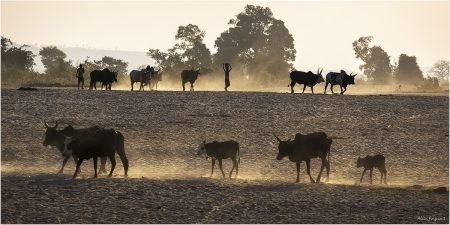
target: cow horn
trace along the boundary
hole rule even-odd
[[[320,72],[321,75],[323,71],[323,67]]]
[[[280,142],[282,142],[280,138],[278,138],[274,133],[275,138]]]
[[[45,127],[48,128],[49,128],[49,127],[45,120],[44,119],[44,123],[43,121]]]

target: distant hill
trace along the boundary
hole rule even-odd
[[[95,49],[76,47],[62,47],[56,46],[67,54],[67,59],[72,60],[73,64],[76,65],[85,60],[88,55],[91,60],[99,60],[104,56],[108,56],[119,59],[123,60],[128,63],[128,72],[142,65],[154,65],[155,61],[145,54],[146,52],[129,51],[117,50],[109,50]],[[39,50],[42,48],[35,45],[31,45],[27,49],[31,50],[36,56],[34,59],[35,63],[34,69],[39,72],[44,72],[44,67],[41,61],[41,57],[39,55]]]

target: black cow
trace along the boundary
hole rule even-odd
[[[306,72],[298,71],[292,71],[290,74],[291,83],[287,86],[291,86],[291,93],[294,93],[294,88],[295,84],[302,84],[304,85],[302,93],[304,93],[306,86],[310,87],[313,94],[314,94],[313,88],[315,85],[324,81],[322,74],[323,68],[319,73],[319,68],[316,75],[310,71]]]
[[[97,126],[81,129],[75,129],[70,125],[61,130],[57,130],[58,123],[56,122],[55,126],[51,127],[44,121],[44,124],[46,128],[45,138],[43,142],[43,146],[54,146],[60,151],[63,156],[63,161],[62,166],[58,173],[62,173],[68,160],[69,160],[72,156],[76,165],[78,160],[76,156],[74,156],[71,152],[64,148],[64,141],[66,136],[75,137],[79,135],[84,135],[89,134],[101,129]],[[105,166],[107,157],[103,157],[101,161],[100,173],[105,172],[106,174],[106,170]]]
[[[279,137],[275,136],[279,143],[278,148],[279,151],[276,159],[280,160],[287,156],[288,156],[290,161],[296,163],[297,173],[297,177],[296,182],[299,182],[300,165],[301,161],[305,161],[307,168],[307,174],[309,175],[311,183],[315,182],[310,173],[310,159],[320,157],[322,161],[321,169],[317,178],[316,182],[320,182],[321,175],[324,168],[326,166],[327,174],[327,182],[329,178],[330,164],[330,160],[329,158],[332,139],[323,132],[317,132],[313,133],[304,135],[297,133],[294,140],[282,141]]]
[[[207,154],[206,155],[212,158],[212,168],[211,172],[210,177],[213,175],[215,163],[215,159],[219,161],[219,167],[221,171],[224,178],[225,178],[225,174],[222,167],[222,160],[230,158],[233,162],[233,167],[230,172],[229,177],[231,178],[234,168],[236,168],[236,178],[238,175],[238,164],[240,164],[239,143],[233,140],[229,140],[231,141],[219,142],[215,141],[211,143],[207,143],[206,144],[204,140],[199,146],[197,155]]]
[[[131,90],[132,92],[134,83],[139,82],[140,84],[140,90],[144,91],[144,86],[148,84],[157,76],[160,71],[160,69],[156,71],[155,71],[154,67],[147,66],[145,69],[139,70],[133,70],[130,72]]]
[[[106,88],[106,90],[111,90],[111,85],[113,82],[117,82],[117,72],[111,71],[107,68],[106,68],[102,70],[95,70],[90,73],[90,89],[94,88],[96,91],[96,84],[97,82],[101,82],[102,84],[102,89],[104,85]]]
[[[95,173],[94,177],[97,177],[97,157],[109,157],[111,164],[111,169],[109,175],[111,177],[116,165],[115,155],[116,153],[120,156],[124,169],[125,176],[127,176],[128,168],[128,160],[125,154],[124,143],[124,138],[122,134],[118,132],[113,129],[100,129],[88,135],[78,136],[74,138],[72,137],[65,137],[65,149],[71,150],[72,152],[78,159],[77,166],[73,178],[76,178],[83,160],[86,160],[92,158],[94,159],[94,169]]]
[[[385,158],[383,155],[377,154],[379,155],[371,156],[367,155],[366,157],[362,158],[358,157],[357,164],[357,168],[364,167],[364,170],[361,177],[360,182],[361,183],[366,170],[370,170],[370,184],[372,184],[372,180],[373,168],[378,168],[381,174],[381,178],[380,183],[381,185],[383,181],[383,176],[384,178],[384,183],[387,184],[386,180],[387,172],[385,165]]]
[[[200,73],[200,69],[196,70],[183,70],[181,74],[181,78],[182,82],[183,91],[185,91],[185,83],[190,82],[191,86],[191,89],[189,90],[193,91],[194,90],[194,86],[193,85],[195,82],[197,78]]]
[[[334,95],[333,86],[334,85],[339,85],[341,90],[340,94],[343,95],[347,88],[347,85],[351,85],[355,84],[354,79],[357,74],[352,75],[352,72],[349,76],[344,70],[339,71],[341,73],[331,72],[326,75],[326,81],[324,93],[325,95],[327,90],[328,84],[332,85],[329,87]]]

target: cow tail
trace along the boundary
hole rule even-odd
[[[116,131],[117,135],[116,147],[116,151],[120,157],[121,160],[124,168],[125,176],[127,176],[128,170],[129,165],[128,160],[125,153],[124,141],[124,137],[121,132]]]

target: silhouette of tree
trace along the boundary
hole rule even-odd
[[[50,76],[58,78],[67,77],[72,78],[72,74],[74,76],[76,68],[72,66],[70,60],[66,61],[66,54],[55,46],[50,46],[46,47],[43,47],[39,52],[40,57],[41,55],[41,60],[45,68],[45,73]]]
[[[23,78],[19,76],[22,76],[26,74],[33,73],[32,68],[34,64],[34,59],[35,55],[30,51],[24,49],[28,45],[23,45],[19,47],[15,47],[10,39],[2,36],[1,39],[1,72],[3,81],[11,81]]]
[[[101,60],[94,60],[94,62],[95,66],[92,68],[101,70],[107,68],[111,71],[115,71],[118,72],[118,76],[122,76],[123,77],[127,76],[127,69],[128,63],[120,59],[116,59],[112,57],[107,56],[103,56]]]
[[[449,61],[443,60],[438,60],[429,71],[430,74],[436,77],[442,81],[448,81],[449,77]]]
[[[398,66],[395,72],[395,78],[398,83],[410,84],[415,85],[420,85],[423,83],[424,79],[423,74],[419,67],[415,56],[409,56],[405,54],[401,54],[399,58]]]
[[[376,46],[368,47],[373,38],[371,35],[366,37],[362,37],[360,38],[352,44],[355,52],[355,57],[362,60],[364,64],[359,66],[360,69],[364,71],[369,80],[371,80],[376,83],[385,84],[389,82],[391,78],[392,70],[390,63],[390,57],[380,46]]]
[[[224,62],[231,62],[234,66],[235,70],[240,70],[253,76],[257,79],[266,83],[268,79],[274,81],[281,77],[285,78],[292,66],[291,62],[295,60],[294,39],[285,26],[283,21],[275,19],[271,10],[267,7],[265,8],[260,6],[248,5],[244,7],[244,12],[239,13],[236,18],[229,21],[231,27],[225,31],[216,39],[215,44],[217,48],[217,52],[214,56],[214,64],[220,65]]]
[[[204,71],[209,69],[212,64],[212,57],[210,51],[203,42],[205,34],[197,25],[189,24],[185,26],[179,26],[175,38],[178,42],[170,49],[166,52],[163,52],[157,49],[150,49],[147,55],[153,58],[157,63],[165,72],[178,74],[183,69],[199,68]]]

